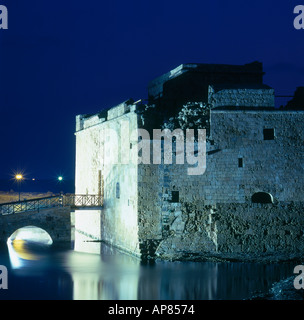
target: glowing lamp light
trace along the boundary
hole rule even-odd
[[[21,182],[23,179],[24,178],[22,174],[18,173],[15,175],[15,178],[18,183],[19,200],[20,203],[20,186]]]
[[[63,179],[62,175],[61,177],[60,175],[58,178],[58,181],[62,181]]]

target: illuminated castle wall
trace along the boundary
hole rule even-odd
[[[78,115],[76,121],[76,194],[104,194],[104,207],[101,211],[89,212],[76,212],[75,233],[82,240],[102,240],[136,255],[144,257],[158,257],[166,259],[193,259],[204,256],[253,258],[259,256],[300,254],[303,249],[303,160],[304,155],[303,136],[304,111],[274,109],[274,90],[263,84],[263,72],[261,63],[257,62],[243,66],[184,64],[149,83],[149,103],[127,101],[118,106],[94,115]],[[149,132],[151,147],[153,128],[181,128],[206,129],[206,171],[201,175],[188,175],[189,163],[176,164],[173,154],[173,164],[136,164],[140,139],[131,132],[138,128],[143,128]],[[112,164],[117,153],[111,146],[111,135],[104,136],[105,128],[112,129],[118,146],[118,164]]]

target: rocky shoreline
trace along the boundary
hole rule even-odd
[[[180,261],[206,262],[208,261],[213,262],[244,262],[267,263],[293,263],[296,265],[303,264],[303,255],[299,253],[289,254],[291,253],[280,253],[282,254],[274,253],[224,253],[193,253],[181,252],[172,254],[169,253],[165,254],[157,255],[154,257],[149,257],[155,260]]]
[[[296,277],[292,276],[275,283],[274,283],[269,291],[265,293],[258,293],[252,296],[253,297],[248,300],[304,300],[304,289],[298,289],[300,290],[295,289],[295,288],[293,283],[295,278]]]

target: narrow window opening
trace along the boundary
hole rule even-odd
[[[101,170],[98,170],[98,196],[101,196],[102,192],[102,179]]]
[[[118,181],[116,184],[116,198],[119,199],[120,199],[120,185]]]
[[[263,130],[264,140],[274,140],[274,129],[272,128],[270,129],[265,129]]]
[[[238,167],[241,168],[243,167],[243,158],[238,158]]]
[[[179,191],[172,191],[171,194],[172,192],[171,201],[172,202],[176,203],[179,202]]]

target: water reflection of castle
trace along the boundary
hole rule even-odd
[[[53,281],[52,286],[56,288],[56,293],[66,299],[97,300],[161,300],[170,299],[175,300],[242,299],[249,298],[253,292],[267,290],[272,283],[286,277],[292,269],[288,265],[240,263],[222,263],[206,262],[202,263],[186,262],[158,262],[153,265],[143,265],[137,258],[121,253],[110,247],[103,245],[101,255],[97,255],[71,251],[48,252],[41,250],[37,255],[37,249],[25,244],[23,246],[9,247],[12,269],[12,273],[18,275],[36,278],[43,277],[40,282]],[[54,274],[49,274],[52,269]],[[43,290],[47,290],[44,284]]]
[[[73,285],[73,299],[120,300],[192,300],[243,299],[250,298],[254,292],[267,291],[273,282],[280,280],[282,276],[289,275],[288,271],[282,271],[282,266],[270,265],[255,265],[235,263],[229,264],[211,262],[202,264],[194,263],[170,264],[170,266],[162,264],[158,265],[151,269],[137,265],[132,267],[133,272],[125,272],[123,267],[116,270],[116,274],[101,276],[84,273],[72,273]]]

